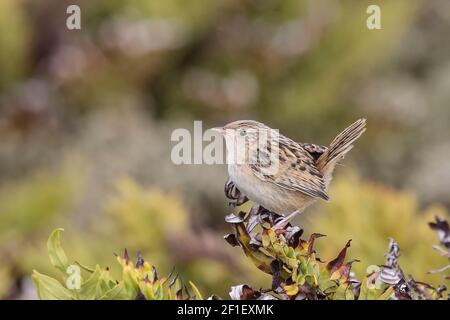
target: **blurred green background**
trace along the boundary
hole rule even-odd
[[[355,271],[364,275],[364,266],[383,263],[389,237],[395,237],[403,251],[400,263],[419,280],[441,283],[441,275],[427,275],[426,271],[440,267],[447,262],[430,248],[439,241],[425,224],[436,214],[448,218],[450,175],[450,2],[446,0],[397,0],[393,1],[331,0],[190,0],[83,1],[49,0],[0,0],[0,298],[35,299],[29,276],[32,268],[53,275],[45,249],[46,238],[55,227],[65,227],[63,244],[70,257],[84,264],[117,267],[114,255],[126,248],[134,254],[138,249],[162,273],[169,273],[174,265],[184,279],[192,279],[206,296],[213,293],[226,297],[231,285],[244,282],[267,287],[271,280],[256,270],[239,251],[228,247],[221,237],[229,231],[222,217],[230,211],[223,193],[226,171],[225,165],[174,165],[170,160],[172,129],[183,127],[193,130],[193,120],[204,120],[204,128],[246,118],[260,120],[299,141],[327,145],[338,132],[360,116],[368,118],[368,130],[339,169],[331,190],[332,201],[314,206],[299,219],[308,234],[316,231],[329,236],[318,241],[322,260],[331,259],[350,237],[354,240],[349,254],[363,262]],[[66,30],[66,7],[77,3],[81,9],[81,30]],[[378,4],[381,8],[382,30],[367,30],[367,5]]]

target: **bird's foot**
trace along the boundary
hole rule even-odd
[[[225,185],[224,191],[227,198],[231,200],[228,204],[233,207],[239,206],[247,202],[248,198],[244,195],[241,192],[236,186],[230,179],[228,179]]]

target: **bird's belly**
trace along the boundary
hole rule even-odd
[[[296,210],[302,210],[314,202],[315,199],[297,191],[293,191],[285,189],[270,182],[263,181],[254,175],[249,168],[242,167],[242,165],[229,165],[228,170],[229,176],[238,189],[252,201],[263,206],[265,208],[269,210],[283,215],[288,214]]]

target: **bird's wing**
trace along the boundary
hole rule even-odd
[[[279,158],[279,162],[276,170],[269,173],[264,166],[259,163],[250,164],[251,171],[261,180],[273,183],[282,188],[294,191],[299,191],[312,197],[328,200],[329,198],[326,192],[326,187],[322,175],[316,167],[314,157],[299,144],[291,140],[286,138],[287,140],[280,141],[278,149]]]
[[[328,147],[319,145],[308,143],[299,143],[302,148],[312,155],[315,161],[316,160],[328,149],[326,148]]]

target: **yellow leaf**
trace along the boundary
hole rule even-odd
[[[288,285],[284,286],[285,293],[290,296],[293,296],[297,294],[299,290],[299,289],[298,285],[294,284],[290,285]]]
[[[339,279],[341,276],[340,272],[339,271],[335,271],[335,273],[334,271],[330,278],[330,280],[333,280],[331,281]]]

